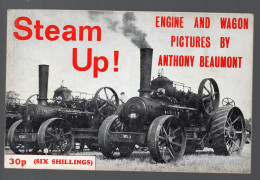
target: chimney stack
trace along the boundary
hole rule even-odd
[[[150,83],[151,79],[151,75],[152,61],[153,49],[151,48],[141,48],[140,51],[140,67],[141,65],[140,72],[140,84],[139,95],[140,97],[144,97],[149,98],[150,96],[151,88]]]
[[[48,84],[48,79],[49,69],[49,65],[39,65],[39,93],[38,104],[45,105],[47,105],[47,102],[48,98],[47,100]]]

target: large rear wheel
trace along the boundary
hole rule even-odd
[[[219,155],[230,155],[240,153],[245,143],[245,134],[246,136],[245,121],[243,115],[240,109],[236,107],[229,106],[225,106],[218,109],[215,115],[212,118],[211,127],[212,149],[213,147],[215,153]]]

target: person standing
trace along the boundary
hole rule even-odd
[[[126,102],[128,99],[126,95],[125,96],[125,92],[121,92],[120,95],[119,99],[123,104],[126,103]]]

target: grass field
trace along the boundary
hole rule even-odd
[[[228,156],[219,156],[215,155],[212,149],[206,148],[202,151],[198,151],[193,155],[186,155],[181,159],[178,162],[165,164],[157,163],[151,158],[149,151],[145,152],[140,151],[136,151],[128,158],[111,159],[107,159],[103,156],[101,152],[94,151],[84,150],[84,152],[74,152],[69,155],[96,155],[96,170],[121,171],[140,171],[163,172],[179,172],[202,173],[228,173],[249,174],[251,171],[251,144],[248,145],[245,145],[243,150],[240,155]],[[4,153],[12,154],[12,152],[7,146]]]
[[[193,155],[187,155],[185,156],[177,162],[168,164],[160,164],[155,163],[151,157],[149,152],[141,152],[137,151],[132,154],[130,158],[112,159],[107,159],[99,152],[89,152],[89,151],[78,153],[73,153],[79,155],[96,155],[96,166],[97,170],[135,171],[145,171],[168,172],[186,172],[209,173],[247,173],[247,174],[251,172],[251,145],[245,145],[243,151],[240,155],[228,156],[218,156],[214,154],[212,149],[206,149],[203,151],[198,151]]]

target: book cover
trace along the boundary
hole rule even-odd
[[[251,172],[252,87],[253,59],[253,36],[254,18],[253,14],[225,13],[159,12],[139,11],[48,10],[29,10],[9,9],[7,15],[6,106],[5,157],[4,168],[80,170],[139,171],[211,173],[240,173],[247,174]]]

